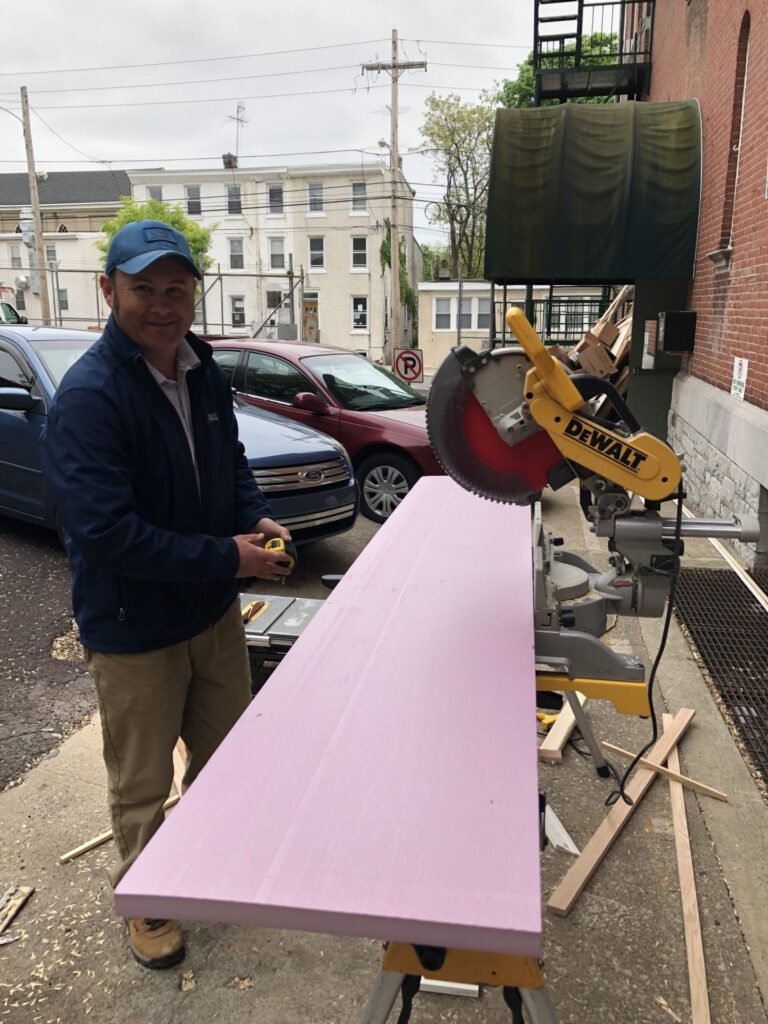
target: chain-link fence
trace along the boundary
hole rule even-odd
[[[194,330],[204,336],[241,335],[273,340],[311,337],[316,325],[316,306],[313,314],[311,302],[305,307],[303,299],[303,275],[290,273],[233,273],[214,267],[205,273],[198,289]],[[100,269],[67,269],[52,265],[46,269],[51,322],[55,326],[99,330],[105,325],[110,313],[99,286]],[[33,270],[0,265],[0,295],[32,324],[42,324],[38,277]],[[3,319],[11,317],[6,309]]]

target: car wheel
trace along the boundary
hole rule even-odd
[[[382,452],[371,456],[362,462],[357,472],[361,495],[361,512],[368,518],[378,523],[383,523],[408,494],[421,474],[416,465],[403,454]]]

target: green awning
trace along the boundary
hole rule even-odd
[[[701,117],[696,101],[677,102],[628,102],[616,104],[565,104],[540,108],[497,110],[490,173],[486,236],[485,277],[497,283],[590,283],[632,282],[638,279],[692,278],[699,216],[701,165]]]

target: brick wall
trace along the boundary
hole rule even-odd
[[[735,356],[750,360],[746,400],[759,408],[768,409],[768,203],[765,197],[768,150],[768,104],[764,101],[768,84],[768,3],[764,0],[664,0],[656,2],[651,100],[699,99],[703,126],[703,181],[698,247],[690,305],[698,311],[696,350],[687,368],[693,375],[729,392]],[[728,269],[719,272],[707,254],[726,248],[730,240],[733,248]],[[748,26],[748,62],[743,50]],[[746,83],[738,72],[747,65]]]

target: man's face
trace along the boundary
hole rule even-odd
[[[118,325],[147,355],[162,359],[172,354],[191,327],[194,319],[195,291],[195,278],[183,260],[171,256],[159,259],[136,275],[128,275],[116,269],[112,278],[102,275],[100,281],[105,300],[112,310]]]

